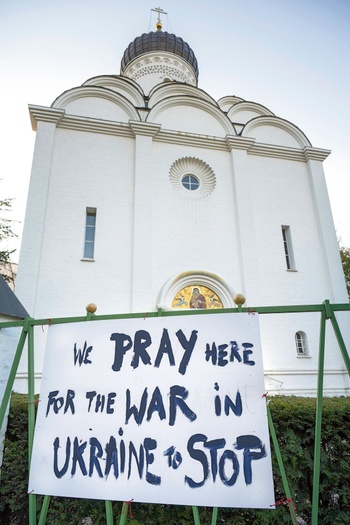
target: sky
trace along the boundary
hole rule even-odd
[[[195,52],[199,66],[199,86],[216,100],[229,94],[264,105],[276,115],[292,122],[306,134],[313,146],[333,150],[324,164],[325,173],[337,236],[343,246],[350,247],[350,155],[349,132],[350,112],[349,96],[350,76],[350,0],[217,0],[213,1],[165,0],[159,3],[142,0],[59,0],[0,0],[0,92],[2,103],[0,166],[0,199],[12,198],[12,211],[2,217],[11,218],[19,239],[1,246],[16,250],[12,259],[17,262],[24,219],[35,137],[30,124],[28,104],[48,106],[63,92],[99,75],[120,73],[120,62],[125,49],[134,38],[155,29],[156,15],[151,9],[160,6],[167,14],[162,17],[163,29],[183,38]]]

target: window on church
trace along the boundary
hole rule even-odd
[[[296,350],[298,356],[304,356],[308,355],[308,351],[307,338],[305,333],[301,331],[299,331],[295,334],[295,338]]]
[[[295,264],[293,252],[292,247],[291,235],[289,226],[283,226],[282,224],[282,234],[284,251],[287,269],[288,270],[295,270]]]
[[[193,191],[198,189],[199,185],[199,179],[193,175],[187,174],[189,175],[184,175],[181,181],[183,186],[188,190]]]
[[[95,233],[96,225],[96,208],[86,208],[86,220],[85,233],[84,254],[84,258],[89,259],[93,259],[94,257]]]

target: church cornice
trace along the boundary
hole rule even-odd
[[[29,105],[29,109],[31,120],[33,130],[36,131],[37,127],[37,123],[38,121],[54,123],[57,127],[62,120],[66,112],[62,109],[50,108],[39,106],[33,105]]]
[[[296,148],[260,143],[256,142],[254,138],[231,136],[226,136],[227,145],[230,151],[234,149],[245,149],[248,154],[296,161],[304,162],[310,160],[324,161],[328,157],[331,152],[330,150],[322,149],[309,146],[302,148]]]
[[[133,138],[134,136],[128,123],[117,122],[97,119],[85,119],[87,118],[73,115],[65,115],[64,119],[60,123],[58,127],[68,129],[87,132],[98,133],[112,135],[123,136],[127,138]]]
[[[113,135],[122,136],[128,138],[133,138],[137,135],[151,136],[155,141],[165,143],[225,151],[240,150],[246,150],[247,154],[304,162],[311,160],[323,161],[330,155],[330,150],[322,149],[309,146],[302,148],[293,148],[261,143],[257,143],[254,138],[234,135],[226,135],[226,137],[219,137],[162,129],[161,124],[131,120],[127,122],[117,122],[66,114],[64,109],[61,109],[30,105],[29,109],[34,130],[36,130],[38,121],[54,123],[58,128],[62,128],[80,131]]]
[[[109,121],[101,119],[85,118],[87,117],[66,114],[65,110],[47,107],[29,105],[29,109],[34,130],[36,130],[38,121],[55,123],[56,127],[81,131],[123,136],[133,139],[134,135],[128,123]]]
[[[287,147],[254,142],[251,145],[247,147],[247,153],[251,155],[258,155],[260,156],[276,158],[288,160],[304,162],[310,160],[324,161],[332,151],[323,149],[311,147],[305,147],[301,149],[297,148]]]
[[[304,151],[305,161],[311,160],[323,161],[330,155],[331,151],[332,150],[317,148],[309,147],[305,147],[303,151]]]
[[[159,132],[161,128],[161,125],[152,123],[136,121],[129,121],[129,125],[134,136],[139,135],[155,137]]]
[[[191,133],[185,132],[162,129],[155,138],[156,141],[166,143],[180,145],[185,145],[195,147],[199,147],[218,150],[227,151],[227,146],[225,138]]]
[[[288,160],[301,161],[306,161],[302,150],[298,148],[285,147],[281,146],[276,146],[268,144],[254,143],[248,151],[249,154],[254,155],[277,158]]]
[[[251,138],[244,137],[231,135],[227,135],[225,141],[226,139],[226,143],[229,150],[230,151],[233,149],[243,149],[248,150],[254,145],[255,139]]]

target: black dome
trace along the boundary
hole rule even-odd
[[[198,63],[193,51],[187,43],[181,38],[169,33],[158,30],[155,32],[145,33],[135,39],[129,45],[125,51],[121,63],[121,73],[125,70],[129,63],[137,57],[143,54],[154,51],[165,51],[176,54],[185,60],[193,69],[198,80]]]

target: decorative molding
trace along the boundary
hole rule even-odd
[[[235,104],[227,111],[227,115],[229,119],[233,122],[238,122],[245,125],[248,121],[241,122],[239,119],[239,113],[245,111],[252,112],[260,116],[276,116],[269,109],[262,105],[254,102],[242,101]],[[252,120],[253,117],[249,117],[249,121]]]
[[[186,95],[180,96],[171,96],[158,102],[151,110],[147,118],[147,121],[152,122],[157,122],[162,112],[167,110],[169,108],[173,108],[179,106],[184,109],[188,106],[201,110],[212,116],[222,127],[225,136],[234,134],[234,127],[232,123],[220,109],[218,106],[197,97]]]
[[[280,146],[276,146],[268,144],[258,143],[253,143],[251,147],[248,151],[248,154],[289,160],[305,162],[305,158],[302,149],[289,147]]]
[[[158,134],[161,128],[161,124],[155,124],[146,122],[134,121],[129,121],[129,125],[132,132],[134,136],[139,135],[149,136],[154,137]]]
[[[26,372],[19,372],[17,371],[16,375],[16,379],[28,381],[28,373]],[[42,378],[42,372],[39,372],[35,371],[34,374],[34,379],[37,380],[41,380]],[[26,388],[28,388],[28,387],[26,384]]]
[[[155,52],[150,52],[138,56],[127,66],[123,72],[123,75],[135,81],[146,75],[153,74],[157,74],[161,73],[168,76],[173,77],[185,83],[189,83],[195,86],[197,85],[197,79],[191,66],[183,59],[179,56],[165,51],[159,51]]]
[[[306,369],[278,369],[274,370],[264,370],[265,382],[267,389],[271,395],[278,394],[291,395],[310,396],[314,397],[317,393],[316,385],[317,381],[318,371],[317,369],[306,370]],[[350,388],[345,386],[337,387],[334,386],[339,379],[337,376],[347,376],[347,373],[345,369],[324,369],[324,376],[330,378],[335,376],[332,385],[325,385],[323,391],[323,396],[335,396],[344,395],[344,390],[347,396],[350,394]],[[299,378],[304,376],[313,377],[315,381],[315,386],[313,387],[309,385],[305,387],[300,386],[296,387],[294,378]],[[288,381],[289,386],[284,385]]]
[[[284,119],[278,117],[272,116],[260,116],[252,119],[245,125],[242,132],[244,136],[250,136],[256,128],[261,127],[276,127],[286,132],[292,136],[297,142],[301,148],[308,147],[312,147],[310,142],[304,133],[300,129],[290,122]]]
[[[65,115],[58,127],[68,129],[93,133],[98,133],[112,135],[123,136],[129,138],[133,138],[134,136],[130,128],[129,123],[117,122],[95,119],[70,115]]]
[[[205,100],[209,103],[219,108],[217,102],[207,93],[201,89],[195,86],[178,82],[165,82],[167,83],[158,84],[150,91],[149,96],[149,100],[148,107],[151,108],[157,103],[162,100],[169,97],[180,96],[190,96],[195,97],[199,99]]]
[[[319,370],[315,369],[308,370],[306,369],[277,369],[275,370],[264,370],[265,375],[273,376],[278,375],[276,376],[283,375],[317,375]],[[325,375],[346,375],[347,371],[344,369],[325,369],[324,372]],[[297,354],[295,354],[296,359],[297,358]]]
[[[307,161],[312,160],[323,161],[330,155],[331,151],[332,150],[309,147],[305,147],[303,150],[305,159]]]
[[[331,152],[330,150],[321,149],[312,147],[307,147],[302,149],[296,148],[286,147],[260,143],[254,143],[248,150],[249,155],[250,154],[263,156],[304,162],[310,160],[324,161],[328,157]]]
[[[135,120],[140,119],[140,115],[134,105],[126,96],[116,92],[114,90],[98,86],[81,86],[83,87],[74,88],[67,91],[62,94],[53,102],[52,107],[64,109],[69,104],[81,98],[90,98],[103,99],[108,101],[123,109],[130,119]]]
[[[198,147],[217,150],[227,151],[227,146],[225,138],[220,137],[210,136],[178,131],[178,132],[170,130],[162,129],[156,137],[155,140],[160,142],[173,144],[180,145],[184,145],[194,147]]]
[[[57,127],[65,116],[65,110],[63,109],[50,108],[39,106],[33,105],[29,105],[29,109],[32,125],[33,130],[36,131],[37,127],[37,123],[38,121],[54,123]]]
[[[118,89],[120,89],[127,93],[134,101],[134,105],[142,107],[145,104],[144,99],[144,95],[141,86],[131,79],[121,75],[103,75],[101,76],[93,77],[89,79],[82,84],[82,87],[87,86],[92,86],[103,87],[109,89],[118,93]]]
[[[312,388],[311,386],[306,388],[296,387],[288,387],[284,386],[283,381],[281,386],[274,387],[268,384],[268,378],[265,374],[265,384],[266,384],[269,396],[278,395],[308,397],[317,397],[317,391],[316,387]],[[337,397],[346,395],[350,395],[350,389],[346,387],[342,388],[336,388],[331,386],[329,387],[324,387],[323,392],[323,397]]]
[[[169,175],[170,180],[174,188],[188,198],[195,199],[205,198],[213,192],[216,184],[216,180],[214,172],[210,166],[207,163],[200,159],[192,157],[184,157],[175,161],[170,168]],[[191,191],[183,187],[182,182],[182,178],[186,175],[194,175],[199,181],[199,185],[198,189]]]
[[[233,149],[241,149],[250,150],[250,148],[254,145],[255,139],[253,138],[249,138],[238,136],[231,135],[227,135],[225,139],[229,152]]]
[[[234,96],[225,96],[221,98],[217,101],[217,102],[221,110],[227,112],[231,107],[240,102],[244,102],[244,99]]]
[[[311,160],[324,161],[332,151],[308,146],[301,149],[261,143],[256,143],[254,138],[245,137],[228,134],[225,138],[163,129],[156,123],[131,120],[127,123],[66,114],[64,109],[45,107],[33,105],[29,105],[29,109],[33,130],[37,130],[37,121],[54,123],[57,127],[89,132],[123,136],[130,138],[134,137],[138,134],[153,136],[155,141],[177,145],[183,145],[223,151],[246,150],[248,154],[304,162]]]

